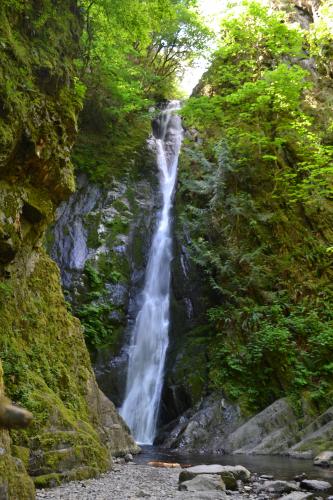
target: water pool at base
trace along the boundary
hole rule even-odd
[[[274,479],[289,480],[293,480],[295,476],[305,473],[308,479],[326,480],[332,484],[332,488],[328,491],[324,493],[318,491],[318,496],[325,498],[333,494],[333,468],[328,469],[314,466],[311,460],[306,460],[291,458],[286,456],[266,455],[222,455],[186,453],[182,454],[152,446],[142,446],[142,452],[134,458],[135,463],[140,464],[146,464],[150,461],[174,462],[182,464],[189,464],[193,465],[206,464],[237,465],[241,465],[245,467],[252,473],[272,475]]]

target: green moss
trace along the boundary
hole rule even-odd
[[[324,451],[331,450],[333,447],[333,441],[332,439],[322,438],[316,438],[318,439],[313,439],[308,441],[302,445],[297,447],[297,452],[301,452],[312,451],[314,456],[315,456]]]
[[[61,474],[51,473],[52,474],[43,475],[34,477],[34,482],[36,487],[39,488],[50,488],[55,487],[61,484],[63,478]]]
[[[127,121],[115,125],[111,122],[105,125],[102,130],[98,130],[100,125],[94,124],[94,120],[96,120],[96,107],[93,103],[93,109],[89,109],[89,103],[86,103],[86,109],[83,110],[81,117],[82,124],[81,131],[74,149],[73,160],[75,167],[81,172],[85,172],[93,182],[104,184],[115,178],[122,178],[126,175],[135,176],[140,166],[138,161],[143,150],[146,146],[146,141],[151,130],[150,117],[145,113],[139,113],[129,117],[131,125],[129,128]],[[104,117],[101,117],[101,122],[104,122]]]
[[[35,491],[33,483],[27,474],[23,466],[19,461],[8,454],[0,457],[0,491],[5,495],[6,491],[9,499],[30,500],[35,499]],[[7,496],[3,497],[7,499]]]
[[[26,447],[22,446],[13,445],[12,444],[11,449],[13,456],[19,458],[22,462],[27,469],[29,465],[29,463],[30,449]]]
[[[55,471],[60,473],[74,465],[93,467],[100,471],[105,471],[109,465],[108,449],[101,443],[99,436],[92,423],[87,401],[88,388],[92,377],[89,356],[84,343],[79,322],[68,313],[60,288],[59,275],[55,264],[42,253],[31,277],[18,281],[13,279],[8,282],[16,292],[0,311],[1,333],[0,350],[3,361],[7,393],[13,400],[22,404],[34,414],[34,420],[32,426],[26,430],[13,432],[12,437],[15,445],[28,447],[31,451],[30,472],[34,475],[39,471],[48,474]],[[76,452],[70,452],[70,461],[64,458],[61,448],[70,448]]]
[[[2,111],[0,118],[0,169],[11,161],[11,168],[7,169],[6,176],[14,179],[18,174],[21,180],[29,181],[31,172],[24,160],[29,158],[35,162],[34,176],[39,177],[38,185],[49,190],[48,197],[57,201],[74,190],[74,181],[68,146],[72,144],[76,129],[76,116],[81,104],[75,89],[75,73],[72,60],[74,55],[73,38],[81,33],[79,19],[75,13],[70,12],[67,2],[58,2],[56,6],[45,0],[38,4],[18,3],[2,6],[0,12],[0,41],[2,48],[2,55],[0,63],[0,102]],[[36,29],[35,20],[45,16],[45,21]],[[53,169],[48,168],[47,162],[51,160],[53,164]],[[16,157],[13,162],[13,150]],[[25,22],[21,23],[23,17]]]
[[[22,448],[18,449],[11,447],[10,439],[7,431],[3,430],[0,430],[0,446],[1,450],[0,459],[0,494],[1,498],[32,500],[35,498],[35,491],[33,483],[29,477],[25,468],[27,461],[28,455],[25,449]],[[4,391],[2,366],[0,360],[0,394],[3,395]],[[11,456],[11,451],[15,455]]]

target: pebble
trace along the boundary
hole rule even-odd
[[[172,499],[183,498],[178,496],[178,479],[180,468],[172,469],[155,468],[147,465],[133,465],[133,463],[126,463],[120,466],[118,464],[115,469],[94,479],[66,483],[58,487],[50,489],[37,490],[37,499],[50,500],[128,500],[149,498],[149,500]]]

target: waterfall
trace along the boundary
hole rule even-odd
[[[172,257],[171,210],[177,174],[178,159],[182,138],[182,130],[181,119],[174,111],[180,108],[180,103],[172,100],[161,113],[158,119],[158,125],[154,140],[156,144],[156,157],[159,174],[159,185],[162,198],[162,207],[158,217],[156,229],[152,240],[146,272],[144,288],[142,294],[142,306],[137,316],[131,337],[125,398],[120,413],[130,428],[136,441],[141,444],[152,444],[155,436],[159,408],[163,381],[165,360],[168,343],[168,334],[170,318],[170,265]]]

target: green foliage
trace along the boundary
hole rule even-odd
[[[84,288],[81,292],[79,298],[74,305],[73,312],[80,320],[82,324],[86,342],[89,348],[93,351],[107,346],[116,349],[119,343],[123,325],[122,322],[122,314],[121,310],[111,304],[105,284],[112,282],[117,283],[123,281],[124,277],[121,272],[114,269],[114,263],[109,261],[103,267],[103,260],[98,264],[98,268],[89,259],[86,263],[84,271]],[[116,312],[116,315],[111,314]]]
[[[77,312],[77,314],[83,325],[85,338],[87,343],[90,348],[94,348],[102,346],[108,343],[112,334],[111,328],[106,328],[105,323],[109,314],[112,310],[111,305],[90,303],[82,306]]]
[[[201,85],[202,90],[207,84],[208,95],[191,99],[186,105],[182,112],[187,121],[200,130],[209,131],[217,127],[221,129],[236,162],[241,165],[251,159],[262,164],[262,168],[273,169],[276,180],[275,197],[288,192],[290,201],[317,202],[318,197],[332,195],[332,173],[333,147],[324,142],[326,131],[316,129],[312,110],[308,105],[313,87],[309,73],[302,68],[300,62],[305,34],[283,21],[283,14],[271,12],[266,8],[255,2],[244,2],[244,12],[236,16],[232,15],[222,23],[221,46],[214,55],[212,65],[205,76]],[[244,29],[239,30],[240,24]]]
[[[82,0],[80,4],[84,20],[84,29],[81,46],[81,54],[77,61],[77,66],[84,89],[76,84],[78,94],[82,95],[85,88],[85,104],[81,119],[81,133],[74,154],[74,162],[79,169],[86,172],[94,182],[103,182],[121,170],[131,170],[137,155],[149,134],[152,115],[147,112],[149,106],[169,98],[175,98],[179,93],[177,86],[184,64],[189,63],[204,49],[208,33],[196,11],[196,2],[192,0],[149,0],[145,2],[138,0]]]
[[[185,63],[189,63],[204,48],[208,33],[196,11],[195,1],[189,0],[149,0],[145,2],[138,0],[82,0],[80,4],[84,22],[84,29],[81,45],[81,53],[76,63],[83,84],[76,83],[75,88],[81,97],[85,90],[85,105],[81,118],[82,142],[80,139],[74,155],[74,161],[78,168],[88,173],[94,181],[102,182],[120,169],[131,167],[137,153],[142,147],[149,133],[151,116],[146,110],[157,101],[175,97],[178,93],[177,82]]]
[[[311,399],[324,406],[324,398],[333,373],[333,369],[329,354],[332,348],[333,336],[333,315],[321,317],[322,311],[310,311],[293,304],[278,304],[259,306],[254,303],[249,307],[243,307],[236,318],[237,326],[241,332],[242,343],[237,339],[219,333],[218,337],[222,343],[212,346],[211,355],[211,377],[215,385],[224,387],[232,397],[241,398],[246,394],[247,404],[251,409],[261,407],[287,394],[298,394],[305,389],[311,393]],[[218,320],[223,331],[227,330],[225,309],[217,307],[209,311],[209,317],[212,322]]]
[[[329,249],[332,238],[332,138],[327,122],[319,116],[319,109],[328,114],[331,97],[301,64],[309,47],[308,35],[297,27],[289,25],[283,13],[272,11],[256,2],[243,2],[243,9],[231,13],[222,23],[221,41],[210,66],[197,88],[196,95],[185,104],[182,113],[189,130],[198,129],[201,142],[187,141],[182,153],[179,192],[183,221],[191,235],[191,255],[210,290],[208,316],[211,334],[206,340],[209,370],[208,381],[211,388],[223,388],[229,396],[238,399],[246,410],[257,411],[281,396],[290,395],[295,400],[306,394],[318,409],[326,409],[332,386],[332,366],[331,359],[333,332],[331,277],[332,254]]]
[[[309,40],[311,55],[315,57],[319,69],[325,77],[331,77],[332,64],[331,64],[333,52],[333,5],[332,0],[323,0],[318,10],[318,19],[311,27]]]
[[[195,10],[195,2],[190,0],[163,1],[151,0],[145,2],[129,0],[97,0],[92,2],[82,1],[85,20],[85,30],[83,44],[82,68],[84,77],[89,83],[89,89],[98,83],[108,91],[109,102],[107,106],[115,118],[142,108],[147,104],[149,98],[159,94],[159,98],[169,97],[162,93],[174,87],[174,77],[181,69],[181,63],[190,62],[197,53],[204,48],[208,33]]]

